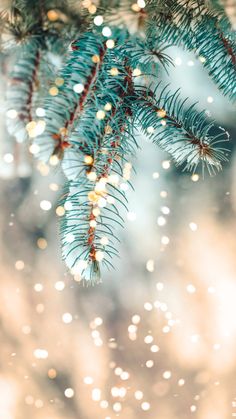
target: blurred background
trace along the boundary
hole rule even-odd
[[[114,261],[116,270],[109,272],[104,271],[102,284],[89,288],[83,287],[78,278],[69,274],[61,260],[58,229],[58,219],[61,212],[58,204],[64,179],[59,169],[31,161],[22,145],[15,145],[6,132],[4,110],[4,90],[7,80],[6,72],[2,65],[1,86],[1,114],[0,171],[1,205],[0,338],[0,419],[141,419],[227,419],[236,416],[236,235],[236,170],[234,144],[236,139],[235,110],[218,92],[196,58],[175,48],[171,51],[176,67],[169,73],[169,81],[175,89],[181,86],[183,97],[189,96],[191,103],[199,100],[199,109],[204,108],[231,136],[229,162],[217,176],[203,178],[176,169],[167,156],[145,139],[139,138],[140,149],[134,164],[138,174],[132,178],[135,190],[129,192],[129,211],[126,217],[126,228],[120,232],[120,259]]]

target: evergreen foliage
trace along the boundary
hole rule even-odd
[[[201,0],[174,0],[104,1],[99,2],[83,1],[40,1],[34,6],[30,0],[12,0],[9,10],[2,11],[2,48],[9,66],[11,67],[7,92],[7,110],[9,130],[18,143],[28,141],[32,152],[41,160],[52,165],[60,163],[67,180],[62,202],[66,212],[61,221],[61,239],[63,256],[72,272],[81,274],[86,283],[94,283],[100,280],[100,261],[108,267],[112,267],[112,257],[117,254],[116,244],[117,236],[116,227],[124,225],[118,206],[127,207],[124,184],[129,183],[131,167],[130,159],[137,150],[136,131],[140,131],[170,155],[177,164],[188,170],[207,169],[210,174],[220,170],[222,162],[227,161],[227,150],[224,144],[228,139],[227,134],[211,122],[204,111],[198,112],[195,107],[180,99],[180,91],[173,92],[159,80],[160,67],[167,71],[173,63],[167,51],[170,46],[177,45],[194,52],[200,59],[210,76],[222,92],[233,102],[236,98],[236,57],[235,34],[221,6]]]

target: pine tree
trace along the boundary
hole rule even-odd
[[[176,45],[191,51],[198,57],[217,86],[232,101],[236,101],[236,56],[235,33],[224,8],[219,2],[203,0],[164,0],[91,1],[41,0],[35,3],[30,0],[12,0],[9,6],[1,12],[1,30],[2,60],[9,70],[9,81],[6,95],[8,130],[18,144],[27,144],[27,149],[44,163],[60,164],[67,180],[62,199],[61,235],[62,253],[68,267],[74,273],[79,273],[88,284],[100,281],[100,261],[109,268],[113,266],[111,260],[117,254],[116,227],[124,224],[118,207],[127,205],[124,184],[129,183],[132,166],[130,159],[137,153],[137,131],[141,132],[169,154],[176,164],[188,170],[207,170],[211,175],[221,169],[222,162],[227,161],[227,148],[224,143],[228,140],[228,136],[208,118],[205,111],[198,112],[195,106],[180,98],[180,90],[172,91],[159,78],[161,66],[167,71],[174,64],[168,52],[169,46]]]

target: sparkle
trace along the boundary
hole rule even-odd
[[[120,376],[123,370],[121,369],[123,368],[118,367],[114,369],[116,370],[114,371],[115,375]]]
[[[58,191],[59,188],[58,184],[54,183],[50,183],[49,187],[50,189],[51,190],[55,192]]]
[[[170,239],[166,236],[162,236],[161,241],[162,244],[164,245],[168,245],[170,241]]]
[[[152,351],[150,352],[157,353],[159,351],[159,347],[156,345],[152,345],[150,349]]]
[[[94,319],[94,322],[96,326],[101,326],[103,323],[103,319],[99,317],[98,317]]]
[[[67,398],[72,398],[74,395],[74,390],[72,388],[69,388],[65,389],[64,393]]]
[[[43,401],[39,399],[38,398],[35,402],[35,407],[38,408],[42,408],[44,405]]]
[[[91,14],[95,14],[97,10],[97,7],[93,4],[91,4],[88,8],[89,13]]]
[[[88,376],[84,377],[84,380],[83,380],[85,384],[89,385],[93,384],[94,381],[92,377]]]
[[[59,90],[56,86],[52,86],[49,90],[49,94],[52,96],[57,96],[59,92]]]
[[[189,223],[189,227],[193,232],[197,231],[197,227],[198,228],[196,223],[192,222]]]
[[[166,220],[163,216],[159,216],[157,220],[157,224],[160,226],[164,226],[166,224]]]
[[[162,291],[164,287],[164,284],[160,282],[159,281],[156,285],[156,287],[158,291]]]
[[[47,16],[50,21],[54,21],[53,22],[58,20],[59,16],[57,11],[55,10],[50,10],[47,12]]]
[[[54,286],[57,291],[63,291],[65,287],[65,283],[62,281],[57,281]]]
[[[148,368],[152,368],[154,365],[154,361],[153,360],[150,360],[146,361],[146,367]]]
[[[40,203],[40,208],[45,211],[49,211],[52,207],[52,205],[50,201],[46,200],[42,200]]]
[[[207,62],[206,61],[206,58],[202,56],[199,56],[199,61],[203,63]]]
[[[117,76],[119,74],[119,70],[115,67],[114,67],[110,69],[110,74],[113,76]]]
[[[107,26],[106,26],[102,29],[102,33],[105,37],[109,37],[113,34],[112,33],[111,29]]]
[[[55,155],[53,155],[52,157],[51,155],[49,162],[51,165],[52,166],[57,166],[59,162],[59,158]]]
[[[98,112],[97,110],[96,116],[98,120],[103,120],[104,119],[106,114],[105,113],[103,110],[99,110]]]
[[[93,55],[92,60],[92,62],[97,64],[98,63],[100,62],[100,58],[99,55]]]
[[[148,126],[150,127],[147,127],[147,133],[149,134],[153,134],[155,130],[156,129],[152,126]]]
[[[47,176],[49,172],[50,168],[49,170],[49,166],[42,162],[39,162],[37,166],[37,169],[41,172],[39,173],[43,176]]]
[[[140,76],[141,74],[141,70],[137,68],[133,70],[133,76]],[[147,130],[148,132],[148,129]]]
[[[64,216],[65,212],[65,210],[63,206],[58,206],[56,209],[56,213],[59,217]]]
[[[64,313],[62,316],[62,321],[66,324],[68,324],[72,322],[73,318],[71,314],[69,313]]]
[[[17,111],[13,109],[9,109],[11,110],[8,110],[6,114],[8,118],[13,119],[15,119],[18,115]]]
[[[188,284],[186,288],[188,293],[192,294],[196,292],[196,289],[194,285],[190,284]]]
[[[122,371],[120,375],[120,378],[123,380],[128,380],[130,376],[128,372],[124,371]]]
[[[191,180],[194,182],[197,182],[199,179],[199,175],[198,174],[194,174],[191,176]]]
[[[128,332],[132,334],[132,333],[136,333],[137,331],[137,326],[132,324],[128,326]]]
[[[36,154],[40,151],[40,147],[36,144],[31,144],[29,148],[30,153],[34,155],[35,154]]]
[[[134,396],[136,400],[142,400],[143,396],[143,392],[139,390],[137,390],[136,392],[135,390]]]
[[[178,385],[181,387],[182,386],[184,386],[185,382],[185,380],[183,379],[179,379],[178,381]]]
[[[15,266],[16,270],[20,270],[19,271],[24,269],[25,265],[23,261],[21,260],[19,260],[15,262]]]
[[[96,260],[100,262],[101,261],[102,261],[104,257],[104,253],[101,251],[97,251],[95,255]]]
[[[114,40],[110,39],[106,41],[106,45],[108,49],[110,49],[114,48],[115,44]]]
[[[146,4],[144,0],[137,0],[137,5],[141,8],[145,8]]]
[[[92,212],[95,217],[98,217],[100,214],[100,209],[98,208],[94,208]]]
[[[141,319],[140,316],[136,314],[132,316],[132,322],[135,324],[141,323],[140,322]]]
[[[94,388],[92,391],[92,400],[95,401],[100,401],[101,397],[101,390],[98,388]]]
[[[4,161],[7,163],[12,163],[14,160],[14,156],[10,153],[6,153],[3,157]]]
[[[154,339],[153,340],[153,336],[149,335],[147,335],[146,337],[145,335],[144,341],[147,345],[148,344],[152,343]]]
[[[55,80],[55,84],[60,87],[61,85],[62,87],[64,83],[64,79],[60,77],[57,77]],[[44,116],[43,114],[42,116]]]
[[[39,117],[44,117],[46,114],[45,109],[44,109],[40,107],[39,106],[36,110],[36,115]]]
[[[162,168],[166,170],[170,168],[170,161],[168,160],[166,160],[162,162]]]
[[[150,403],[147,402],[143,402],[141,405],[142,410],[146,411],[150,410]]]
[[[115,412],[120,412],[122,410],[122,406],[121,403],[117,402],[115,404],[114,402],[113,409]]]
[[[48,377],[51,379],[55,379],[57,375],[57,373],[55,369],[53,368],[52,368],[48,370]]]
[[[172,375],[170,371],[165,371],[163,374],[163,378],[167,380],[170,379]]]
[[[175,64],[178,66],[180,66],[182,63],[182,59],[179,57],[178,56],[175,60]]]
[[[94,19],[94,23],[96,26],[100,26],[102,25],[104,20],[102,16],[101,15],[97,15]]]
[[[95,182],[97,178],[97,175],[95,171],[92,171],[87,174],[87,178],[90,180],[88,181]]]
[[[161,190],[160,195],[162,198],[166,198],[168,194],[167,191],[162,191]]]
[[[153,179],[155,179],[155,180],[159,178],[159,173],[158,172],[154,172],[152,175]]]
[[[213,103],[214,100],[213,97],[209,96],[207,98],[207,102],[209,103]]]
[[[106,103],[104,107],[104,108],[106,111],[110,111],[112,108],[112,104],[110,103]]]
[[[164,332],[162,333],[166,333],[165,334],[170,332],[170,327],[168,326],[164,326],[162,330]]]
[[[146,302],[144,305],[144,309],[148,311],[151,311],[153,309],[153,305],[149,302]]]
[[[68,201],[66,201],[64,205],[65,210],[68,211],[72,210],[73,206],[72,202]]]
[[[35,348],[34,353],[35,358],[40,359],[44,359],[48,358],[48,351],[44,349],[36,349]]]
[[[84,85],[80,83],[74,85],[73,90],[77,93],[82,93],[84,89]]]
[[[159,109],[157,112],[158,117],[160,118],[164,118],[166,115],[166,111],[163,109]]]
[[[135,12],[140,12],[141,9],[140,8],[137,3],[133,3],[131,6],[131,9]]]
[[[41,292],[43,289],[43,285],[39,283],[38,283],[34,285],[34,290],[37,292]]]
[[[91,220],[89,224],[91,228],[95,228],[97,226],[97,222],[95,220]]]
[[[111,395],[114,397],[119,397],[119,388],[117,387],[112,387],[111,390]]]
[[[147,261],[146,266],[147,271],[152,272],[154,272],[155,266],[154,260],[151,259]]]
[[[37,245],[39,249],[44,250],[47,248],[47,242],[45,238],[39,238],[37,241]]]
[[[170,211],[169,207],[165,206],[163,206],[161,207],[161,211],[164,215],[168,215],[170,212]]]

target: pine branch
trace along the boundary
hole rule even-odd
[[[168,67],[173,64],[172,60],[170,56],[165,53],[168,48],[156,34],[151,37],[149,37],[144,41],[137,37],[132,37],[132,39],[123,46],[120,49],[121,56],[127,59],[130,67],[134,69],[140,69],[140,74],[151,75],[157,76],[157,74],[160,64],[168,73]]]
[[[197,56],[201,57],[201,61],[208,71],[209,75],[222,91],[226,95],[235,102],[236,96],[236,58],[235,35],[231,30],[229,22],[224,16],[222,10],[214,13],[206,8],[205,2],[201,1],[192,0],[180,4],[174,0],[168,0],[168,2],[164,3],[161,11],[153,14],[148,24],[148,37],[153,38],[156,32],[167,44],[182,46],[191,51],[195,52]],[[149,7],[154,7],[154,2],[150,1]]]
[[[228,150],[223,146],[224,142],[228,141],[228,137],[226,133],[219,129],[218,132],[213,134],[213,123],[208,121],[205,111],[200,113],[196,111],[195,105],[185,108],[186,100],[179,100],[179,90],[172,94],[166,86],[157,96],[157,91],[141,91],[134,103],[135,108],[134,113],[136,115],[137,121],[141,126],[144,133],[150,137],[158,146],[169,153],[177,165],[184,165],[187,170],[195,171],[201,164],[203,175],[206,167],[210,175],[221,169],[221,162],[227,161],[227,156]]]
[[[84,278],[92,282],[100,281],[98,262],[102,260],[105,265],[111,266],[110,258],[117,253],[114,246],[116,238],[114,234],[116,226],[122,226],[121,218],[116,207],[118,203],[125,206],[126,197],[123,191],[119,189],[118,185],[123,176],[122,160],[125,163],[127,153],[133,152],[133,144],[130,148],[129,122],[127,118],[131,117],[130,102],[127,98],[133,92],[132,71],[125,66],[123,71],[119,67],[119,77],[114,79],[111,75],[107,80],[107,74],[111,68],[112,61],[111,57],[104,64],[104,68],[97,81],[97,86],[96,95],[100,98],[99,102],[94,101],[95,109],[91,112],[91,103],[80,118],[79,132],[74,133],[81,141],[74,141],[74,148],[65,153],[62,166],[68,176],[66,165],[71,171],[72,161],[76,176],[68,175],[74,179],[69,185],[76,191],[71,196],[73,202],[77,204],[77,212],[78,218],[75,219],[73,212],[69,210],[62,221],[62,244],[63,254],[67,264],[71,268],[81,266],[87,266],[81,272]],[[90,129],[88,132],[82,124],[90,121]],[[108,115],[98,114],[100,109],[105,109]],[[103,79],[106,75],[106,85],[105,92]],[[67,237],[74,239],[69,244]],[[81,223],[84,229],[81,236]],[[91,119],[96,114],[96,119],[92,121]],[[93,102],[93,98],[89,99]]]
[[[218,22],[217,18],[208,19],[206,15],[196,26],[195,31],[195,48],[198,55],[203,58],[203,64],[208,70],[209,74],[223,92],[227,96],[234,101],[236,100],[236,46],[235,42],[236,38],[227,34],[228,27],[226,21],[223,26],[223,22]],[[223,31],[223,27],[225,27],[226,31]]]
[[[153,91],[150,86],[156,79],[161,64],[167,71],[173,60],[166,52],[169,45],[181,45],[198,55],[212,78],[223,92],[234,101],[236,95],[235,66],[235,35],[232,31],[222,8],[210,9],[204,0],[166,0],[150,0],[134,3],[130,0],[114,1],[102,0],[95,6],[85,2],[41,0],[33,10],[31,0],[13,0],[12,16],[4,14],[2,21],[6,20],[9,29],[15,35],[18,54],[8,93],[9,102],[8,116],[14,118],[10,128],[19,141],[26,140],[28,133],[35,138],[32,149],[38,158],[52,165],[60,164],[68,181],[62,202],[66,213],[61,219],[61,240],[63,257],[71,272],[79,272],[87,284],[100,282],[100,262],[111,269],[113,256],[117,256],[116,243],[116,228],[124,225],[119,208],[127,208],[126,189],[130,182],[131,165],[128,159],[135,154],[137,145],[133,130],[138,128],[172,156],[177,165],[183,165],[186,170],[197,170],[198,166],[212,174],[221,169],[221,163],[227,161],[227,151],[223,143],[229,139],[224,131],[213,126],[203,111],[199,113],[194,105],[186,107],[186,100],[180,100],[179,91],[172,93],[167,86],[160,92],[160,84]],[[52,53],[62,56],[62,69],[57,76],[55,69],[47,74],[45,86],[42,79]],[[35,113],[38,97],[42,98],[40,112]],[[73,39],[70,54],[65,46]]]
[[[104,57],[106,49],[101,40],[91,33],[87,33],[76,42],[72,43],[72,52],[65,66],[58,79],[61,86],[54,86],[56,95],[49,95],[45,102],[44,107],[46,111],[45,124],[46,128],[42,135],[37,138],[36,142],[39,147],[38,157],[42,160],[49,161],[51,155],[56,155],[61,159],[65,149],[73,144],[67,140],[71,132],[74,128],[74,124],[83,111],[87,101],[90,92],[97,78],[98,71],[101,67]],[[80,56],[82,50],[83,54],[83,61]]]
[[[22,47],[17,62],[16,62],[9,80],[7,92],[7,101],[8,129],[10,134],[14,136],[18,142],[22,142],[28,139],[27,125],[33,121],[33,110],[34,92],[37,88],[40,62],[40,45],[39,41],[34,39]]]

